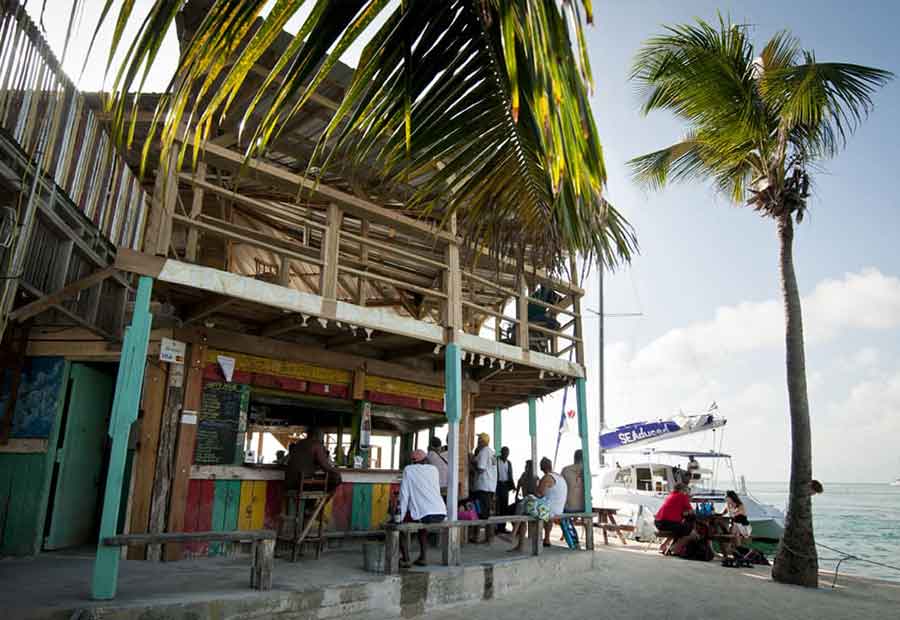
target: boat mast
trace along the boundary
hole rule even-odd
[[[598,435],[602,433],[605,427],[605,394],[604,349],[604,329],[605,317],[604,313],[603,268],[602,260],[598,267],[598,278],[599,282],[598,293],[599,342],[598,371],[599,403],[598,420],[599,424]],[[604,451],[601,445],[599,452],[599,464],[602,468],[605,464]]]

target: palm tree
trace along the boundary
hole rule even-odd
[[[643,112],[667,108],[687,123],[686,138],[676,144],[631,160],[636,179],[654,189],[676,180],[708,180],[737,205],[747,205],[776,224],[780,248],[780,272],[785,311],[787,379],[792,439],[791,477],[786,525],[772,574],[777,581],[816,587],[818,571],[809,486],[812,478],[811,439],[800,297],[793,262],[794,227],[801,222],[808,206],[812,167],[816,162],[835,155],[872,108],[871,94],[893,76],[887,71],[851,64],[821,63],[786,31],[773,36],[758,54],[748,37],[748,28],[721,19],[718,28],[703,21],[667,28],[665,33],[648,40],[636,56],[632,76],[642,90]]]
[[[455,213],[469,243],[481,243],[504,255],[528,256],[534,265],[562,271],[572,253],[593,257],[610,266],[629,259],[637,247],[631,227],[603,197],[606,170],[586,91],[593,86],[582,24],[592,22],[591,0],[399,0],[316,0],[156,0],[140,12],[133,2],[122,2],[116,17],[113,0],[106,0],[94,34],[115,16],[108,68],[113,75],[110,102],[119,141],[128,145],[132,94],[141,90],[146,68],[155,63],[162,39],[178,18],[194,25],[164,99],[160,102],[150,140],[162,140],[163,158],[185,126],[198,144],[212,136],[217,120],[229,114],[242,119],[241,143],[248,157],[262,153],[314,95],[349,45],[367,40],[352,81],[325,132],[310,167],[321,168],[339,154],[350,163],[376,160],[387,182],[403,182],[414,189],[404,207],[445,222]],[[238,111],[230,105],[265,53],[277,58],[249,105]],[[283,50],[273,46],[289,20],[311,4],[295,39]],[[137,36],[126,47],[122,35],[128,23],[140,24]],[[85,0],[73,0],[73,20]],[[119,66],[112,66],[117,52],[124,57]]]

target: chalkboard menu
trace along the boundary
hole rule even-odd
[[[249,401],[249,388],[245,385],[226,383],[207,383],[203,389],[201,410],[198,416],[197,441],[194,458],[195,464],[212,465],[240,464],[243,460],[243,447]]]

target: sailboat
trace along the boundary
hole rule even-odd
[[[689,484],[693,501],[712,503],[718,512],[724,510],[726,490],[718,487],[716,461],[723,461],[733,473],[730,455],[714,451],[698,451],[660,450],[645,447],[650,444],[687,435],[721,428],[727,423],[726,419],[713,413],[717,408],[712,407],[706,413],[693,415],[680,414],[668,420],[638,422],[625,425],[600,435],[600,449],[609,456],[621,454],[636,454],[640,456],[635,463],[602,467],[596,477],[600,479],[594,497],[594,506],[613,508],[633,526],[635,539],[649,539],[655,534],[654,515],[677,482],[685,482]],[[784,514],[779,508],[758,501],[748,491],[742,477],[740,482],[733,480],[733,487],[746,507],[754,541],[777,542],[784,532]]]

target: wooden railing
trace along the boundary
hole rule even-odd
[[[116,246],[138,249],[141,245],[149,198],[124,160],[113,147],[112,140],[97,114],[92,110],[64,72],[36,26],[19,3],[11,0],[0,0],[0,127],[8,133],[28,156],[42,163],[41,168],[66,194],[79,210]]]

